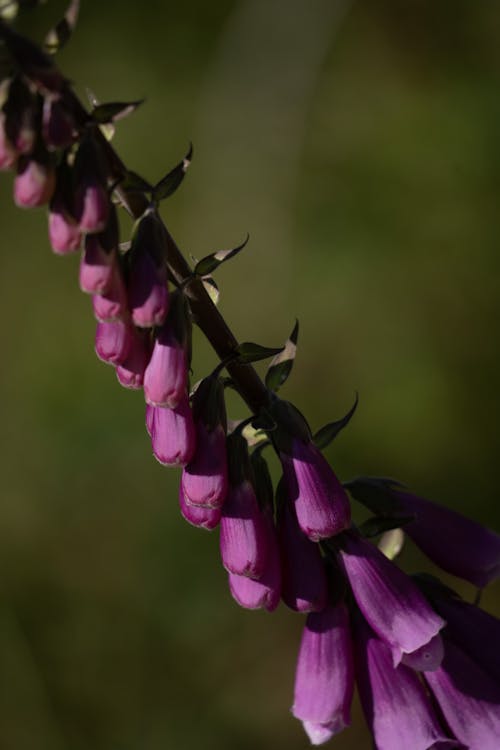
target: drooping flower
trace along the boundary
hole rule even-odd
[[[346,484],[352,495],[376,512],[385,515],[397,513],[409,517],[414,516],[414,520],[405,523],[404,529],[407,534],[434,563],[447,572],[464,579],[481,588],[500,576],[500,535],[455,511],[405,491],[395,482],[374,477],[362,477]]]
[[[13,194],[15,203],[18,207],[27,208],[37,207],[45,204],[49,202],[54,192],[55,186],[55,172],[51,163],[47,160],[43,158],[30,158],[19,159],[18,166],[18,171],[14,181],[14,185]]]
[[[129,298],[133,321],[138,327],[150,327],[163,325],[169,308],[169,297],[166,259],[167,255],[167,239],[164,227],[157,213],[152,209],[148,209],[137,223],[132,241],[132,246],[128,254],[129,268]]]
[[[38,133],[38,124],[40,101],[32,92],[21,76],[15,76],[8,85],[5,103],[3,107],[5,115],[5,129],[6,137],[16,153],[22,155],[30,155],[34,148]]]
[[[294,502],[298,521],[301,528],[311,540],[316,541],[336,535],[350,526],[351,517],[349,500],[344,489],[325,458],[312,442],[305,442],[300,438],[293,438],[289,453],[281,451],[280,456],[289,496]]]
[[[409,657],[412,668],[423,670],[435,669],[439,664],[441,653],[439,641],[432,642],[444,625],[444,620],[434,612],[413,581],[373,545],[365,541],[354,532],[346,532],[341,539],[340,557],[344,570],[352,589],[355,600],[368,623],[377,635],[390,646],[395,666]]]
[[[226,440],[226,417],[223,387],[218,377],[208,377],[200,383],[193,396],[193,411],[196,433],[196,451],[191,462],[183,469],[182,480],[183,491],[191,504],[209,507],[221,507],[226,497],[228,489],[228,474]]]
[[[99,233],[105,229],[108,219],[110,207],[110,201],[107,189],[107,178],[103,155],[93,134],[89,130],[81,141],[76,155],[74,171],[75,177],[75,214],[81,231],[85,233]]]
[[[116,269],[119,239],[119,235],[116,211],[113,205],[110,211],[108,222],[104,231],[98,234],[88,234],[85,239],[85,246],[80,265],[79,274],[79,282],[80,288],[84,293],[104,295],[112,288]]]
[[[163,407],[153,407],[152,418],[150,422],[152,447],[154,456],[160,463],[170,466],[183,466],[191,460],[195,449],[196,439],[192,415],[187,394],[174,409]]]
[[[487,673],[453,642],[446,640],[445,647],[445,654],[441,667],[436,671],[425,674],[425,679],[435,698],[453,734],[469,750],[498,750],[500,734],[500,688],[497,680],[493,680]]]
[[[43,104],[42,127],[43,138],[48,149],[53,150],[67,147],[73,142],[74,132],[74,122],[72,117],[68,111],[64,106],[62,100],[59,96],[47,95]]]
[[[144,392],[146,401],[155,406],[175,407],[183,397],[186,391],[188,382],[188,361],[189,327],[187,308],[184,295],[180,290],[173,294],[168,316],[164,324],[157,330],[152,355],[145,373],[144,382]]]
[[[228,439],[229,477],[229,490],[222,509],[220,533],[220,549],[223,566],[231,573],[259,579],[264,572],[269,544],[265,526],[251,479],[251,473],[246,440],[239,433],[233,433]]]
[[[394,668],[390,647],[379,639],[360,618],[356,620],[355,638],[356,674],[361,702],[367,723],[373,735],[375,749],[380,750],[431,750],[450,748],[462,748],[461,743],[449,737],[439,721],[420,681],[413,670],[402,664]]]
[[[17,153],[15,149],[8,139],[5,130],[5,117],[4,113],[0,111],[0,170],[7,170],[12,168],[15,164],[17,160]]]
[[[281,595],[281,565],[278,544],[271,510],[268,506],[262,513],[267,536],[267,554],[264,569],[258,580],[245,576],[229,573],[229,588],[234,599],[243,607],[249,609],[257,609],[264,608],[271,613],[278,606]]]
[[[126,318],[128,315],[128,301],[126,289],[121,268],[118,257],[115,256],[113,260],[111,279],[110,283],[106,292],[102,294],[96,294],[92,296],[92,304],[94,315],[98,321],[112,321]]]
[[[77,251],[81,247],[82,235],[77,224],[68,212],[64,203],[57,191],[50,204],[48,223],[48,228],[49,240],[52,248],[55,253],[62,255]]]
[[[221,516],[221,508],[212,508],[192,505],[188,501],[183,491],[181,482],[179,489],[179,503],[181,513],[184,519],[194,526],[208,530],[213,530],[219,524]]]
[[[117,378],[121,385],[130,389],[138,389],[142,388],[144,381],[144,374],[151,355],[151,345],[149,331],[142,331],[132,326],[132,339],[130,349],[126,358],[116,369]]]
[[[97,355],[102,361],[116,366],[125,361],[129,353],[132,342],[132,332],[130,324],[127,321],[118,320],[110,322],[98,322],[96,329],[95,344],[95,350]]]
[[[333,606],[329,606],[320,612],[308,614],[299,652],[295,681],[294,702],[292,712],[295,717],[301,720],[312,744],[317,745],[324,742],[350,724],[350,710],[354,686],[354,669],[348,610],[343,602]]]
[[[326,606],[328,598],[328,584],[324,565],[318,545],[305,536],[298,524],[294,507],[288,499],[283,482],[279,483],[277,493],[278,501],[277,524],[281,558],[282,578],[282,597],[285,604],[292,609],[301,612],[322,611]]]

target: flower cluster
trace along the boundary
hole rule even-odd
[[[347,423],[353,412],[313,436],[303,416],[275,393],[291,372],[297,339],[297,328],[283,350],[268,350],[256,345],[235,345],[222,319],[216,318],[202,283],[209,273],[238,250],[208,256],[182,278],[172,271],[179,254],[159,214],[159,202],[179,185],[187,165],[185,161],[154,186],[124,168],[100,129],[128,108],[124,105],[103,105],[87,114],[51,60],[0,20],[0,36],[11,57],[11,70],[2,84],[0,119],[0,170],[14,170],[14,202],[24,208],[48,204],[49,240],[56,254],[80,253],[79,286],[91,296],[96,325],[95,349],[99,358],[114,367],[120,385],[144,391],[147,429],[155,458],[163,465],[181,467],[179,501],[181,514],[190,524],[210,531],[219,526],[221,562],[228,573],[229,591],[242,608],[274,610],[282,600],[290,609],[307,615],[297,663],[293,715],[301,720],[312,744],[321,744],[349,725],[355,682],[376,748],[386,750],[466,747],[475,750],[495,750],[500,738],[500,622],[433,580],[408,576],[368,537],[403,527],[410,538],[441,568],[482,588],[500,574],[500,536],[476,523],[410,493],[393,481],[365,478],[342,484],[321,451]],[[193,388],[189,384],[192,321],[204,326],[200,310],[217,323],[209,335],[222,362]],[[252,416],[228,429],[224,393],[230,384],[251,407]],[[120,244],[117,204],[126,207],[136,220],[130,243]],[[374,515],[364,527],[356,528],[351,522],[351,498],[364,504]],[[275,491],[263,452],[273,448],[280,462],[282,474]],[[250,364],[270,354],[275,354],[263,385]],[[251,392],[249,377],[259,386]],[[231,378],[220,376],[225,367]]]

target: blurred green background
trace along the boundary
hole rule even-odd
[[[221,309],[240,339],[278,346],[299,317],[302,338],[296,368],[285,392],[306,414],[314,428],[345,413],[358,389],[361,403],[352,424],[327,452],[341,478],[371,473],[398,477],[417,491],[500,529],[498,492],[499,356],[500,6],[495,0],[423,0],[360,2],[328,0],[212,0],[130,2],[83,0],[79,27],[59,61],[83,96],[88,85],[100,100],[148,99],[136,114],[119,126],[115,144],[129,166],[153,181],[161,177],[194,141],[196,155],[184,186],[163,208],[169,228],[186,253],[198,256],[239,243],[249,230],[252,241],[240,257],[220,270]],[[0,301],[2,308],[2,497],[0,515],[0,750],[109,750],[305,748],[308,740],[291,714],[294,665],[303,618],[281,608],[273,615],[241,611],[231,600],[219,561],[217,537],[189,527],[178,515],[176,488],[179,474],[154,462],[145,430],[143,396],[120,389],[112,370],[95,359],[90,301],[77,290],[77,258],[56,258],[48,248],[45,211],[20,212],[11,203],[11,175],[0,177],[1,210]],[[20,25],[37,39],[59,16],[64,3],[49,2]],[[339,750],[371,746],[356,706],[352,728],[330,744]],[[206,343],[195,338],[195,376],[206,373],[216,362]],[[401,562],[413,570],[428,565],[409,545]],[[484,606],[500,615],[499,586],[485,593]],[[244,408],[234,399],[232,417],[245,416]]]

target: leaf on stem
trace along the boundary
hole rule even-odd
[[[67,9],[62,19],[58,22],[54,28],[49,31],[44,41],[44,49],[50,54],[55,54],[67,43],[72,35],[77,23],[80,6],[80,0],[71,0]]]
[[[114,123],[126,117],[134,112],[145,100],[141,99],[130,102],[112,102],[95,105],[91,115],[94,121],[100,125]]]
[[[299,329],[299,322],[297,320],[291,333],[283,349],[271,362],[268,369],[265,380],[266,386],[272,391],[276,392],[287,380],[292,370],[296,354]]]
[[[192,160],[193,148],[191,143],[189,149],[183,160],[176,165],[173,169],[154,186],[153,193],[153,201],[160,201],[168,197],[174,193],[183,181],[186,172]]]
[[[354,404],[344,417],[339,420],[330,423],[321,428],[313,437],[313,440],[317,448],[321,450],[328,446],[336,437],[342,429],[344,429],[350,421],[358,405],[358,394],[356,393]]]
[[[218,266],[232,258],[240,252],[247,244],[249,240],[249,234],[247,234],[246,239],[241,244],[234,248],[226,250],[221,250],[206,256],[196,263],[194,271],[195,275],[204,276],[210,274],[218,268]]]
[[[255,343],[249,342],[243,342],[236,347],[235,354],[235,359],[240,364],[250,364],[274,356],[282,351],[284,347],[276,348],[272,348],[264,347]]]

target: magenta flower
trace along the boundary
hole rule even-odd
[[[453,734],[469,750],[498,750],[500,734],[500,688],[497,680],[494,680],[485,672],[464,652],[447,639],[445,647],[445,655],[442,665],[437,671],[425,674],[425,679],[435,698]]]
[[[348,611],[344,603],[340,603],[335,606],[329,606],[321,612],[308,614],[299,652],[295,681],[294,702],[292,712],[295,717],[301,720],[312,744],[317,745],[324,742],[350,724],[350,710],[354,686],[354,670]]]
[[[117,365],[126,360],[132,343],[133,336],[130,324],[120,320],[110,322],[99,322],[96,327],[95,346],[95,350],[98,357],[103,361],[113,365]]]
[[[75,209],[80,231],[86,233],[97,233],[105,230],[109,212],[109,199],[106,188],[98,181],[89,176],[79,184],[77,186],[75,196]]]
[[[54,252],[61,255],[77,251],[81,247],[82,236],[77,224],[67,211],[62,200],[59,195],[58,191],[52,200],[50,206],[48,220],[48,231],[50,244]]]
[[[96,294],[92,296],[92,303],[94,314],[97,320],[102,321],[112,321],[122,319],[128,317],[128,302],[126,289],[121,269],[117,258],[115,257],[112,269],[111,283],[105,294]]]
[[[73,142],[74,126],[73,118],[64,107],[59,97],[47,96],[44,101],[43,107],[42,128],[43,137],[46,145],[49,150],[53,150],[67,147]]]
[[[137,223],[134,233],[131,250],[128,255],[130,265],[129,284],[129,295],[133,321],[138,327],[150,327],[163,325],[169,309],[169,293],[167,283],[167,241],[165,229],[158,215],[153,209],[149,209]]]
[[[394,491],[392,493],[402,513],[415,514],[415,520],[405,525],[404,530],[417,545],[434,563],[447,572],[464,579],[481,588],[500,576],[500,535],[453,510],[406,492]]]
[[[183,470],[182,479],[183,490],[190,503],[194,505],[216,508],[222,506],[228,491],[228,481],[227,458],[225,430],[222,425],[218,425],[210,432],[202,421],[196,422],[197,448],[192,460]]]
[[[264,569],[259,579],[254,579],[244,575],[237,575],[229,572],[229,588],[234,599],[243,607],[249,609],[257,609],[264,608],[271,613],[278,606],[281,595],[281,568],[278,544],[271,509],[267,507],[262,514],[267,536],[267,545],[268,549]]]
[[[182,489],[182,484],[180,484],[179,491],[179,503],[181,513],[184,519],[194,526],[208,530],[213,530],[219,524],[221,516],[221,509],[196,506],[190,504],[187,500]]]
[[[144,381],[144,374],[151,355],[151,348],[149,332],[144,332],[132,326],[132,339],[130,349],[126,358],[116,369],[117,378],[121,385],[130,389],[138,389],[142,388]]]
[[[0,111],[0,170],[7,170],[12,168],[15,164],[17,160],[17,153],[14,147],[10,142],[5,131],[5,117],[4,113]]]
[[[80,265],[79,274],[79,282],[80,288],[84,293],[101,295],[106,294],[113,287],[114,276],[116,272],[115,265],[117,262],[116,251],[109,251],[102,246],[100,239],[101,235],[92,234],[85,237],[85,246]]]
[[[290,453],[279,452],[283,468],[283,473],[290,499],[294,501],[298,521],[301,528],[308,537],[314,541],[333,536],[349,527],[351,520],[349,499],[344,489],[326,460],[312,442],[305,442],[298,438],[293,438]]]
[[[145,373],[144,382],[145,400],[152,405],[174,408],[183,397],[187,389],[188,375],[188,367],[186,347],[186,342],[177,337],[170,315],[159,330],[155,341],[151,358]]]
[[[24,159],[19,162],[17,174],[14,181],[14,188],[13,192],[15,204],[19,207],[28,208],[40,206],[49,202],[53,194],[55,187],[55,173],[52,165],[44,162],[33,159]]]
[[[356,627],[356,675],[361,702],[367,723],[372,733],[377,750],[423,750],[451,748],[462,748],[461,743],[447,737],[445,730],[441,726],[423,687],[415,672],[403,665],[393,668],[390,648],[382,641],[377,638],[360,617]]]
[[[278,535],[281,555],[282,573],[282,598],[286,605],[292,609],[301,612],[311,612],[323,610],[326,606],[328,598],[328,586],[324,563],[318,545],[305,536],[298,524],[294,507],[285,495],[278,507]],[[278,494],[283,493],[283,486],[281,483],[278,487]]]
[[[434,612],[411,579],[374,546],[362,539],[356,534],[350,532],[344,534],[341,543],[340,557],[357,603],[366,620],[378,636],[391,647],[395,667],[410,656],[413,668],[421,670],[436,669],[441,652],[438,641],[431,642],[445,624],[443,619]]]
[[[195,433],[193,419],[187,395],[173,410],[165,407],[153,407],[153,415],[150,423],[151,427],[151,438],[154,457],[161,463],[170,466],[183,466],[191,460],[195,449]]]
[[[269,549],[269,542],[262,516],[251,481],[245,480],[237,484],[230,485],[227,497],[222,508],[222,512],[220,536],[220,549],[223,566],[231,573],[238,575],[259,579],[263,574]]]

